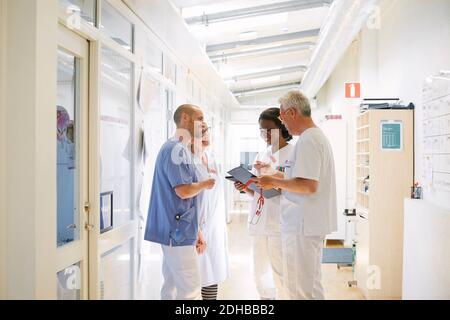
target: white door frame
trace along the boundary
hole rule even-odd
[[[135,211],[134,200],[134,187],[131,193],[131,205],[132,217],[130,221],[103,234],[100,233],[100,151],[101,107],[100,99],[101,95],[101,46],[106,44],[100,40],[92,40],[90,44],[90,81],[89,136],[89,224],[92,228],[89,233],[89,300],[99,300],[102,298],[101,281],[101,256],[107,252],[125,243],[131,239],[134,239],[130,256],[132,263],[131,298],[135,297],[137,277],[137,255],[138,223]],[[132,165],[131,176],[133,186],[135,177],[135,158],[136,148],[134,142],[133,147]],[[131,127],[130,134],[134,135],[134,126],[135,121],[134,110],[134,100],[131,109]],[[135,96],[134,72],[132,75],[132,96]],[[135,68],[135,61],[128,59],[128,56],[123,56],[133,63]],[[106,46],[114,51],[114,46]]]
[[[75,108],[76,115],[78,120],[76,124],[76,136],[79,142],[76,146],[77,161],[78,169],[78,183],[75,184],[78,188],[77,206],[78,210],[78,223],[76,223],[79,234],[79,239],[68,244],[57,248],[56,259],[56,273],[77,263],[80,263],[80,274],[75,276],[81,276],[81,299],[88,299],[88,233],[86,227],[88,220],[88,212],[85,208],[85,204],[88,203],[88,129],[89,81],[89,42],[63,26],[58,24],[58,50],[63,50],[73,55],[77,58],[77,66],[76,70],[77,78],[77,82],[75,94],[78,98]]]

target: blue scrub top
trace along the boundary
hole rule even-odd
[[[187,149],[185,145],[174,138],[165,143],[162,147],[157,157],[154,174],[147,223],[144,238],[145,240],[169,246],[190,246],[195,244],[198,232],[197,197],[184,200],[178,197],[175,192],[175,187],[182,185],[198,182],[195,170],[192,153]]]

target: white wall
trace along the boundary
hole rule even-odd
[[[6,66],[5,57],[5,51],[6,47],[5,43],[6,21],[5,13],[6,9],[6,0],[0,0],[0,300],[6,298],[6,223],[7,225],[6,216],[6,201],[5,196],[6,188],[5,173],[6,175],[5,166],[5,151],[6,133],[5,129],[6,123],[5,94],[5,70]]]
[[[354,41],[348,49],[325,84],[321,89],[317,95],[318,110],[313,111],[313,116],[321,112],[324,113],[338,114],[342,115],[343,119],[347,124],[347,144],[348,148],[347,161],[347,168],[336,168],[337,172],[342,169],[347,171],[347,177],[346,208],[354,208],[356,199],[356,136],[356,117],[358,113],[359,99],[345,99],[345,82],[350,82],[359,81],[359,68],[358,45],[358,41]]]
[[[414,299],[433,299],[450,300],[450,252],[448,248],[450,241],[450,211],[443,209],[423,200],[415,200],[407,199],[405,202],[405,230],[404,239],[403,276],[403,299],[407,300]]]
[[[7,0],[7,40],[6,51],[7,57],[6,80],[6,109],[1,119],[7,119],[4,129],[8,138],[4,147],[4,153],[6,157],[5,179],[1,178],[7,187],[4,195],[5,207],[2,209],[7,216],[5,228],[6,238],[6,258],[1,261],[6,261],[7,279],[5,297],[13,299],[55,299],[56,284],[55,253],[47,249],[56,246],[56,172],[54,164],[56,160],[55,120],[56,90],[56,72],[48,72],[56,69],[56,32],[57,28],[56,1],[50,0],[31,1],[25,0]]]
[[[433,0],[431,5],[430,1],[416,0],[385,0],[386,8],[382,15],[382,25],[379,35],[379,55],[378,59],[379,69],[379,82],[373,85],[379,94],[400,97],[406,103],[411,102],[415,103],[417,108],[415,125],[416,131],[416,170],[415,174],[417,180],[421,176],[420,161],[422,154],[420,143],[422,133],[418,124],[422,122],[421,105],[423,83],[426,77],[437,74],[441,70],[450,70],[450,0]],[[448,203],[448,194],[437,192],[434,196],[428,200],[437,203]]]

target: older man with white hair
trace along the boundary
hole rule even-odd
[[[263,189],[278,188],[283,190],[283,194],[287,201],[294,202],[295,206],[286,206],[287,210],[282,210],[281,217],[281,226],[285,289],[290,299],[324,299],[324,293],[321,281],[321,265],[323,245],[326,235],[331,233],[337,229],[336,187],[335,178],[335,170],[332,149],[329,142],[321,129],[317,127],[311,117],[311,108],[308,98],[298,91],[291,91],[280,99],[281,109],[280,118],[287,128],[291,135],[300,136],[291,157],[286,163],[284,176],[280,175],[255,178],[254,182]]]

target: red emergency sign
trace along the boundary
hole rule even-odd
[[[360,83],[345,83],[345,97],[348,98],[360,98],[361,96],[361,87]]]

